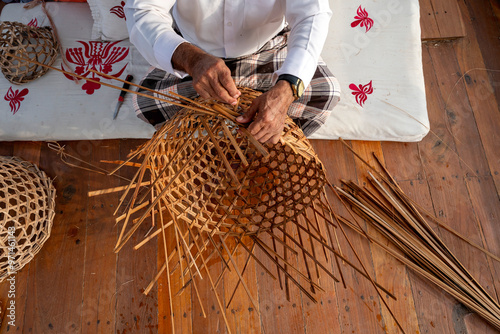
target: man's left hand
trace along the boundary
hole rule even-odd
[[[289,108],[294,99],[293,92],[288,81],[280,80],[270,90],[256,98],[246,113],[238,117],[236,120],[241,123],[247,123],[253,121],[248,128],[249,132],[261,143],[270,143],[274,144],[278,143],[284,128],[286,116]]]

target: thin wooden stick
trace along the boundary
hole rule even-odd
[[[163,243],[163,247],[165,259],[165,267],[167,274],[167,279],[169,299],[170,309],[170,314],[172,330],[172,333],[175,334],[175,324],[174,320],[173,303],[172,293],[171,292],[172,288],[170,279],[169,262],[168,250],[167,245],[167,241],[165,233],[165,228],[163,228],[164,224],[163,219],[163,215],[160,215],[160,222],[162,233]],[[158,211],[161,212],[160,203],[158,203],[159,209]]]
[[[125,190],[128,186],[129,185],[125,186],[121,186],[105,189],[98,190],[94,191],[89,191],[88,193],[88,197],[92,197],[100,195],[108,194],[118,192]],[[150,183],[149,181],[145,181],[139,186],[149,185]],[[136,187],[135,183],[132,187]]]
[[[232,135],[225,122],[222,122],[222,127],[227,137],[228,137],[236,151],[241,160],[243,165],[246,166],[248,166],[248,162],[244,154],[236,141],[236,140],[233,135]]]
[[[218,152],[219,156],[222,160],[227,170],[233,179],[236,185],[236,187],[240,187],[241,185],[231,165],[227,159],[227,158],[219,145],[217,139],[216,139],[214,134],[208,125],[205,119],[201,119],[204,126],[212,141],[212,143]]]
[[[286,277],[290,277],[289,278],[313,303],[317,304],[317,300],[305,289],[303,287],[300,283],[291,276],[288,272],[276,259],[262,246],[266,245],[258,239],[254,236],[253,235],[253,239],[258,242],[256,243],[261,249],[268,257],[270,259],[276,264],[280,271],[282,271]]]
[[[258,304],[251,295],[250,290],[247,285],[234,259],[225,242],[221,238],[221,243],[229,257],[235,271],[239,278],[239,280],[242,284],[247,294],[257,313],[258,314],[260,315]]]
[[[56,71],[66,74],[70,76],[74,76],[80,79],[108,87],[123,91],[137,95],[145,97],[150,98],[163,102],[171,104],[182,107],[186,107],[186,105],[181,103],[176,102],[167,99],[156,97],[118,86],[113,85],[103,82],[82,76],[74,73],[59,69],[55,67],[49,65],[43,64],[33,59],[27,59],[13,55],[9,55],[18,60],[26,61],[34,63],[40,66],[43,66]],[[195,110],[202,113],[205,113],[206,109],[203,109],[192,106],[189,106],[190,109]]]

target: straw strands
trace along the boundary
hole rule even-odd
[[[475,279],[449,249],[427,222],[424,216],[404,193],[387,171],[381,166],[385,174],[376,172],[377,177],[369,172],[368,180],[371,187],[361,187],[351,181],[342,181],[344,188],[335,187],[342,199],[349,203],[354,211],[396,246],[401,253],[395,252],[382,244],[378,244],[393,256],[424,277],[451,295],[472,311],[478,314],[495,327],[500,330],[500,306]],[[342,222],[362,234],[366,233],[346,219],[342,219]],[[498,259],[494,255],[492,259]]]
[[[128,166],[138,168],[131,183],[122,193],[118,210],[126,208],[115,220],[123,225],[114,251],[120,251],[143,223],[154,224],[153,232],[133,247],[138,249],[158,235],[163,241],[166,262],[144,292],[149,292],[161,274],[168,275],[170,302],[191,285],[202,308],[197,279],[208,279],[224,317],[224,305],[229,308],[232,298],[225,302],[216,292],[222,277],[228,272],[238,277],[234,291],[240,287],[245,290],[255,310],[259,309],[244,279],[245,271],[251,259],[271,277],[281,281],[289,297],[291,284],[316,303],[315,293],[323,290],[318,281],[323,274],[339,282],[333,271],[331,260],[341,258],[366,277],[370,278],[365,271],[356,267],[343,257],[336,242],[335,219],[325,192],[326,178],[323,166],[300,129],[288,118],[280,144],[264,147],[228,118],[185,108],[156,132],[153,138],[133,153],[119,167]],[[237,111],[211,101],[197,100],[197,108],[221,109],[228,114],[242,111],[261,93],[241,87],[242,95]],[[208,263],[215,260],[223,265],[216,277],[210,274]],[[239,267],[234,257],[236,252],[246,252],[245,266]],[[172,291],[173,280],[182,282],[179,291]],[[168,243],[167,236],[175,239],[174,245]],[[264,265],[264,258],[272,263],[271,267]],[[391,296],[390,292],[376,285]],[[320,261],[319,252],[323,254]]]

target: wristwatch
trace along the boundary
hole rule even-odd
[[[282,74],[278,77],[277,81],[284,80],[290,83],[293,93],[295,100],[299,99],[303,94],[305,89],[304,86],[303,81],[299,78],[293,75],[287,74]]]

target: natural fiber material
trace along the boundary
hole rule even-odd
[[[451,295],[468,308],[476,313],[500,331],[500,304],[471,274],[437,234],[417,207],[404,193],[395,180],[383,166],[378,158],[374,156],[383,172],[379,172],[362,159],[361,160],[372,169],[377,176],[369,172],[368,181],[372,188],[360,186],[351,181],[343,181],[344,188],[336,187],[340,195],[347,203],[351,204],[353,210],[376,230],[386,237],[395,247],[390,247],[375,240],[374,242],[400,261]],[[346,219],[341,219],[343,223],[364,235],[368,233]],[[438,218],[429,216],[433,221]]]
[[[55,189],[50,180],[43,171],[39,170],[37,166],[15,157],[6,157],[0,156],[0,282],[13,272],[17,272],[33,259],[50,235],[54,216],[55,198]]]
[[[239,287],[243,287],[254,308],[258,312],[259,307],[245,281],[244,276],[249,261],[253,260],[272,278],[278,280],[290,301],[290,286],[295,286],[313,302],[317,302],[313,294],[323,290],[318,283],[322,272],[338,283],[330,261],[335,260],[340,277],[346,288],[339,260],[369,280],[400,329],[404,332],[381,293],[396,300],[392,293],[374,281],[345,233],[329,203],[325,185],[335,192],[327,180],[322,164],[307,139],[291,119],[287,118],[279,144],[266,147],[259,143],[244,126],[236,121],[237,117],[248,110],[253,102],[261,93],[248,88],[238,87],[242,93],[235,107],[200,98],[192,100],[172,92],[148,95],[109,84],[99,83],[107,86],[184,107],[175,118],[169,121],[146,143],[130,154],[127,161],[110,161],[121,164],[109,176],[124,166],[139,168],[128,185],[91,192],[88,196],[123,191],[115,215],[126,205],[124,213],[116,218],[117,223],[124,222],[114,251],[118,253],[145,221],[150,221],[152,226],[142,241],[133,248],[138,249],[157,236],[162,237],[165,262],[143,293],[148,294],[163,273],[167,277],[172,333],[175,329],[173,307],[173,298],[183,293],[188,287],[192,287],[203,314],[206,318],[196,281],[207,277],[229,333],[231,329],[225,312]],[[360,264],[361,269],[344,257],[340,249],[335,227],[339,227]],[[225,274],[237,275],[238,280],[228,301],[216,291]],[[207,267],[218,259],[223,265],[216,278]],[[240,268],[233,256],[243,250],[247,256],[244,266]],[[67,73],[54,67],[28,60],[38,65]],[[63,148],[54,147],[62,157],[66,155]],[[149,89],[127,82],[139,88]]]
[[[292,285],[313,302],[317,302],[314,294],[323,290],[319,284],[322,274],[339,283],[331,263],[335,261],[341,280],[343,278],[340,260],[370,280],[376,289],[393,298],[392,294],[374,281],[364,267],[360,269],[342,255],[337,239],[336,228],[336,216],[329,204],[325,188],[328,184],[323,166],[308,140],[289,117],[286,121],[284,132],[278,144],[264,146],[254,139],[245,128],[233,121],[238,114],[245,111],[260,93],[240,87],[241,95],[237,108],[201,99],[194,101],[161,128],[152,139],[139,148],[111,174],[123,166],[139,167],[128,188],[118,187],[115,191],[123,191],[117,211],[126,204],[125,212],[115,219],[123,225],[114,251],[119,252],[144,222],[153,223],[152,232],[133,248],[138,249],[156,236],[163,238],[163,250],[166,261],[144,293],[148,293],[162,274],[167,277],[172,326],[174,330],[173,299],[191,287],[205,315],[197,286],[199,279],[208,279],[229,333],[231,329],[227,320],[225,308],[229,307],[237,289],[242,286],[257,313],[260,308],[245,281],[244,275],[249,261],[253,259],[272,279],[278,279],[289,300]],[[217,293],[217,287],[226,273],[238,278],[232,294],[227,300]],[[233,256],[239,252],[246,256],[245,264],[241,267]],[[222,265],[214,277],[214,269],[207,266],[218,259]],[[106,189],[92,194],[109,193],[116,189]],[[181,286],[179,291],[172,286]]]
[[[51,28],[45,27],[38,28],[29,26],[16,22],[3,21],[0,25],[0,64],[2,72],[11,83],[18,84],[26,83],[40,77],[48,71],[48,68],[25,60],[14,59],[12,55],[20,57],[24,59],[29,59],[45,65],[52,65],[56,59],[58,52],[58,44],[53,36]]]
[[[317,158],[294,153],[294,151],[301,152],[293,142],[286,144],[278,143],[265,159],[242,134],[237,132],[234,126],[214,117],[201,118],[193,112],[187,111],[180,113],[164,130],[166,134],[157,142],[155,150],[149,155],[149,166],[159,166],[151,169],[154,179],[159,178],[158,189],[164,189],[171,182],[165,197],[165,204],[169,206],[179,220],[183,220],[201,229],[214,230],[218,233],[227,233],[242,235],[258,233],[289,220],[292,216],[307,209],[320,195],[325,182],[325,177],[321,163]],[[301,144],[306,139],[303,135],[292,121],[286,131]],[[182,169],[182,162],[194,156],[189,168]],[[212,132],[218,141],[205,141],[209,136],[208,131]],[[232,134],[237,145],[232,144],[225,132]],[[239,149],[249,165],[244,164],[238,154]],[[171,166],[160,177],[159,172],[167,165]],[[223,154],[217,154],[218,148]],[[196,150],[201,144],[201,149]]]
[[[257,142],[253,142],[232,122],[219,116],[207,116],[187,108],[178,114],[158,131],[149,143],[139,150],[144,157],[141,178],[147,169],[154,184],[151,190],[155,190],[164,205],[167,205],[177,221],[181,221],[201,230],[217,234],[237,236],[253,235],[277,227],[304,212],[321,196],[326,180],[323,167],[301,130],[288,117],[282,140],[269,151]],[[245,105],[245,98],[252,99],[260,93],[243,89],[245,93],[240,103],[240,108]],[[214,103],[205,102],[211,108]]]

